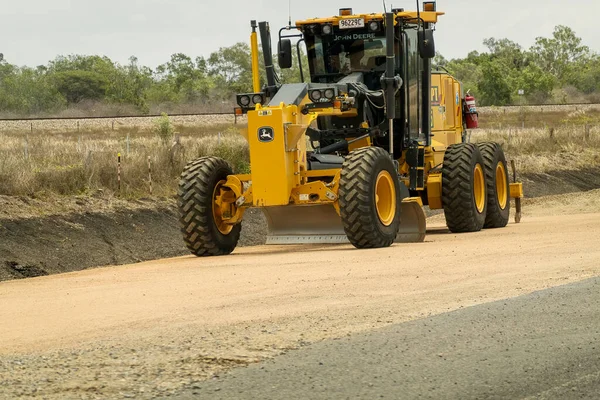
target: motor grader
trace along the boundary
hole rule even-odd
[[[299,21],[280,30],[277,57],[281,69],[292,67],[293,38],[299,56],[304,45],[309,65],[302,65],[302,57],[298,57],[303,84],[280,84],[273,63],[269,23],[252,24],[251,42],[254,92],[238,94],[236,113],[247,115],[248,126],[244,133],[249,145],[251,173],[235,175],[226,160],[215,157],[203,157],[189,163],[180,179],[179,204],[184,241],[191,252],[198,256],[229,255],[237,246],[245,211],[252,207],[262,208],[268,223],[267,244],[328,243],[349,242],[358,248],[383,248],[396,242],[422,242],[426,234],[426,219],[423,206],[443,210],[450,232],[474,232],[486,228],[502,228],[509,222],[510,198],[522,198],[522,184],[509,182],[508,166],[502,149],[497,143],[470,144],[466,140],[464,93],[460,83],[446,72],[432,71],[432,59],[435,54],[434,27],[442,13],[437,11],[435,2],[426,2],[414,12],[399,9],[377,14],[354,14],[351,9],[342,9],[336,16]],[[261,35],[267,84],[260,87],[258,37],[257,28]]]

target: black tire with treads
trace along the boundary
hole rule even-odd
[[[487,202],[482,212],[478,211],[474,196],[474,171],[477,164],[484,168],[483,158],[477,146],[470,143],[461,143],[449,146],[445,153],[442,174],[442,201],[447,225],[451,232],[457,233],[474,232],[480,231],[484,225],[486,216]]]
[[[393,162],[389,154],[384,150],[378,147],[366,147],[351,152],[347,157],[342,167],[339,191],[339,203],[341,217],[345,232],[352,244],[357,248],[380,248],[390,246],[396,238],[400,224],[400,206],[401,202],[400,181]],[[384,225],[377,214],[375,190],[377,178],[382,171],[387,171],[392,177],[396,194],[396,206],[394,218],[389,226]]]
[[[498,143],[489,142],[477,144],[484,161],[487,187],[487,213],[484,228],[501,228],[507,226],[510,216],[510,188],[508,171],[508,167],[504,153],[501,147]],[[505,174],[504,178],[507,190],[506,195],[506,201],[503,209],[497,192],[496,179],[496,169],[499,163],[503,163]]]
[[[226,180],[228,175],[232,175],[232,170],[230,166],[225,160],[215,157],[203,157],[189,163],[184,170],[179,183],[178,200],[181,230],[183,234],[184,242],[191,253],[199,257],[226,255],[232,253],[239,240],[241,229],[241,224],[235,225],[229,234],[225,235],[219,231],[213,215],[213,196],[215,188],[220,181]]]

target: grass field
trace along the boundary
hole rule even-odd
[[[153,132],[122,128],[117,131],[88,131],[84,133],[60,133],[28,134],[5,132],[0,134],[0,195],[8,195],[37,197],[49,195],[80,195],[85,194],[111,196],[118,195],[127,198],[150,197],[150,184],[152,180],[152,196],[172,196],[175,192],[179,176],[188,160],[207,155],[216,155],[229,160],[237,172],[248,172],[248,152],[245,140],[232,124],[206,126],[200,131],[175,127],[174,137],[166,141]],[[121,154],[121,183],[119,191],[118,174],[118,154]]]
[[[173,118],[170,123],[172,130],[166,138],[162,137],[156,120],[119,122],[116,127],[109,119],[96,122],[85,121],[87,125],[77,126],[75,121],[48,121],[46,128],[39,121],[32,134],[27,122],[16,122],[0,127],[0,195],[39,197],[58,195],[74,195],[117,196],[125,198],[139,198],[150,197],[150,180],[152,180],[152,197],[169,197],[175,194],[179,176],[187,161],[205,155],[221,156],[231,162],[236,172],[248,172],[248,147],[238,130],[244,126],[218,120],[184,120]],[[517,108],[484,110],[480,116],[483,128],[472,132],[472,142],[493,141],[501,143],[510,159],[515,159],[520,173],[543,173],[559,170],[572,170],[600,166],[600,111],[592,107],[585,109],[547,109],[543,111]],[[119,189],[117,156],[121,154],[121,184]],[[148,166],[148,156],[151,164],[151,175]]]

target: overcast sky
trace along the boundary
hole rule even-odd
[[[211,52],[239,41],[248,41],[250,19],[268,20],[275,34],[288,21],[288,0],[60,0],[21,0],[3,2],[1,10],[0,35],[2,39],[0,50],[8,62],[19,65],[35,66],[46,63],[58,55],[79,54],[92,54],[105,55],[118,62],[127,63],[129,56],[136,55],[142,64],[154,67],[168,60],[171,54],[181,52],[194,57],[201,55],[208,56]],[[482,40],[487,37],[508,38],[529,47],[537,36],[549,36],[556,24],[570,25],[593,51],[600,52],[600,25],[597,19],[600,14],[600,0],[438,0],[438,10],[446,12],[438,24],[436,40],[437,48],[446,58],[463,57],[471,50],[483,51]],[[292,20],[335,15],[340,7],[353,7],[355,12],[380,12],[383,8],[381,0],[303,0],[296,5],[292,2]],[[386,0],[389,6],[415,9],[415,1]]]

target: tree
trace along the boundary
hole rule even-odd
[[[588,61],[590,56],[590,48],[582,44],[582,39],[576,36],[575,32],[570,28],[565,26],[559,25],[554,30],[552,38],[537,37],[535,45],[530,49],[535,61],[542,70],[548,71],[554,75],[561,83],[564,83],[570,68],[573,64]]]
[[[221,48],[217,51],[212,53],[207,61],[207,69],[208,75],[214,79],[217,86],[221,89],[224,94],[252,92],[252,77],[251,54],[249,45],[245,43],[241,42],[229,47]]]
[[[433,67],[445,67],[447,66],[449,62],[441,53],[437,52],[433,60],[433,64],[432,62]]]
[[[510,69],[519,69],[524,67],[526,63],[526,55],[520,45],[508,39],[502,39],[488,38],[483,41],[484,45],[486,45],[490,51],[491,58],[499,60],[506,64]]]
[[[206,76],[206,63],[204,59],[200,57],[194,61],[187,55],[180,53],[172,54],[170,61],[157,67],[156,77],[159,81],[159,85],[163,89],[169,91],[161,96],[163,100],[167,100],[179,102],[195,102],[199,100],[204,100],[208,97],[210,89],[213,85],[211,80]]]
[[[482,104],[489,105],[503,106],[511,103],[511,89],[508,84],[505,72],[499,63],[492,61],[486,61],[481,65],[483,79],[478,84],[479,93],[482,98]]]
[[[86,100],[102,100],[106,94],[108,83],[106,77],[98,73],[94,72],[79,70],[61,72],[54,74],[55,85],[58,91],[62,94],[69,104],[77,103]]]

